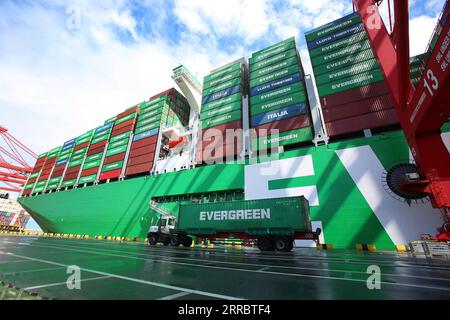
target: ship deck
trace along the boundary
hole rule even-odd
[[[49,238],[24,236],[2,235],[0,239],[0,280],[50,299],[161,299],[165,300],[218,299],[408,299],[450,299],[450,261],[442,259],[426,259],[410,257],[406,254],[394,253],[344,251],[319,251],[315,249],[298,248],[290,253],[262,253],[252,248],[193,248],[149,247],[143,243]],[[379,266],[381,273],[381,289],[368,290],[367,283],[369,266]],[[66,281],[70,275],[67,271],[68,266],[78,266],[80,270],[81,289],[68,289]]]

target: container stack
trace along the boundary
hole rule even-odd
[[[179,92],[172,88],[153,97],[146,101],[139,104],[140,112],[136,126],[135,133],[131,147],[125,175],[130,176],[151,172],[154,162],[157,157],[156,151],[158,143],[158,139],[161,127],[169,127],[178,126],[187,127],[189,121],[190,107],[186,100]]]
[[[304,80],[304,73],[296,47],[295,38],[290,38],[272,46],[254,53],[249,60],[250,70],[250,105],[251,127],[255,129],[252,138],[252,151],[270,149],[272,144],[283,146],[307,142],[313,139],[312,123]],[[278,130],[278,134],[271,134],[271,130]]]
[[[48,152],[41,154],[38,157],[34,167],[28,178],[27,182],[24,187],[22,194],[22,196],[26,196],[31,194],[35,185],[37,180],[38,180],[39,176],[44,165],[47,157]]]
[[[56,159],[55,167],[50,177],[49,182],[46,188],[46,191],[50,191],[58,189],[60,185],[63,176],[66,168],[74,149],[76,141],[76,138],[68,141],[64,143]]]
[[[202,104],[200,116],[200,126],[196,159],[197,163],[207,162],[208,164],[225,159],[238,158],[240,155],[243,147],[242,132],[243,124],[242,115],[242,98],[246,91],[245,80],[245,70],[246,66],[242,60],[215,70],[204,78],[202,98]],[[218,132],[222,134],[222,143],[213,139],[209,139],[214,132]],[[227,134],[226,130],[232,130],[236,133],[236,137],[231,142],[231,139],[226,139]]]
[[[378,62],[374,54],[358,13],[354,13],[306,33],[306,38],[311,59],[328,135],[333,137],[358,132],[367,129],[385,128],[398,123],[395,109]]]
[[[74,148],[69,161],[67,165],[67,168],[60,188],[64,188],[71,187],[77,184],[77,182],[79,175],[81,169],[88,150],[91,142],[94,130],[91,130],[76,138]]]
[[[99,180],[103,181],[120,177],[124,165],[126,160],[127,152],[131,137],[135,128],[139,109],[139,107],[132,107],[121,113],[116,117],[109,141]]]
[[[106,124],[95,129],[94,134],[85,159],[78,184],[83,184],[95,182],[99,173],[103,158],[104,152],[106,148],[112,132],[114,124],[113,120],[112,122],[107,122]]]
[[[46,187],[49,181],[49,179],[56,164],[58,156],[62,147],[58,147],[53,149],[48,152],[47,158],[44,164],[40,175],[37,181],[36,185],[34,189],[33,194],[42,193],[40,192],[46,191]]]

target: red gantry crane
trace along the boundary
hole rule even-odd
[[[20,192],[27,180],[29,174],[32,170],[32,168],[25,159],[26,155],[36,160],[37,155],[31,150],[9,133],[7,129],[0,125],[0,135],[4,143],[4,146],[0,145],[0,184],[0,190],[11,192]]]
[[[438,240],[450,241],[450,154],[441,137],[441,128],[450,116],[450,84],[448,80],[450,57],[449,49],[450,43],[449,16],[450,4],[447,0],[435,31],[440,32],[438,39],[431,51],[419,84],[414,88],[410,79],[409,20],[409,9],[408,0],[393,0],[394,20],[394,28],[390,20],[392,33],[388,31],[379,13],[378,8],[383,1],[369,0],[353,0],[354,7],[359,13],[362,19],[373,49],[379,61],[395,105],[398,117],[414,158],[416,166],[396,166],[394,170],[390,172],[391,189],[399,195],[406,198],[415,199],[422,197],[429,197],[433,207],[441,209],[444,219],[444,224],[439,230]],[[391,21],[391,1],[387,0],[389,9],[389,18]]]

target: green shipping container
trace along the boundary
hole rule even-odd
[[[314,73],[316,77],[322,74],[332,72],[335,70],[343,68],[358,63],[375,58],[372,49],[368,49],[357,54],[349,55],[345,57],[328,62],[319,66],[313,67]]]
[[[164,112],[167,113],[169,109],[169,106],[166,106],[160,109],[156,109],[147,111],[140,114],[138,119],[138,123],[148,118]]]
[[[203,82],[206,83],[215,79],[221,78],[229,73],[231,73],[242,68],[242,64],[239,62],[232,65],[221,69],[208,75],[205,77]]]
[[[162,114],[158,114],[158,115],[153,116],[138,122],[136,127],[139,128],[143,126],[156,123],[160,123],[161,122]]]
[[[311,226],[308,200],[303,197],[292,197],[288,198],[267,199],[244,201],[236,201],[180,205],[177,227],[178,231],[183,231],[189,234],[213,234],[221,232],[242,232],[255,235],[272,234],[292,234],[296,231],[300,231],[311,232]]]
[[[76,145],[77,146],[85,143],[91,141],[92,136],[87,136],[81,139],[77,140]]]
[[[268,58],[273,55],[278,54],[296,47],[295,42],[295,38],[291,38],[282,42],[269,47],[265,49],[259,51],[252,54],[252,56],[249,60],[249,64],[253,64]]]
[[[253,78],[250,82],[250,88],[251,88],[264,84],[268,82],[274,81],[287,76],[297,73],[299,73],[300,69],[300,65],[296,64],[289,67],[279,70],[278,70],[273,73],[254,79]]]
[[[82,177],[79,179],[79,184],[82,184],[94,182],[96,179],[97,174],[96,176],[95,174],[93,175]]]
[[[58,184],[62,178],[61,176],[59,177],[53,178],[49,180],[49,184]]]
[[[326,96],[340,92],[359,87],[364,86],[385,80],[380,70],[375,70],[375,71],[363,73],[347,78],[341,80],[337,82],[327,83],[323,85],[318,87],[319,96],[321,97]]]
[[[135,135],[136,135],[143,132],[149,131],[153,129],[161,127],[159,122],[157,123],[151,124],[140,127],[135,130]]]
[[[304,91],[304,85],[300,83],[294,83],[294,84],[287,86],[274,90],[254,96],[251,97],[251,105],[255,105],[258,104],[284,96],[292,94],[300,91]]]
[[[217,79],[212,80],[204,83],[203,86],[203,90],[208,89],[212,87],[216,86],[226,81],[228,81],[232,80],[236,78],[241,78],[242,76],[242,70],[240,69],[235,71],[234,71]]]
[[[371,49],[371,45],[369,41],[370,40],[364,40],[364,41],[354,44],[333,52],[324,54],[311,59],[312,63],[313,66],[317,66],[343,57],[346,57],[353,54],[357,54],[365,50]]]
[[[101,160],[103,155],[103,152],[101,152],[87,157],[85,162],[90,162],[98,160]]]
[[[311,58],[321,55],[322,55],[341,49],[341,48],[345,48],[359,42],[364,40],[368,38],[365,31],[362,31],[358,33],[351,36],[331,43],[314,49],[310,51],[309,52]]]
[[[93,145],[97,143],[101,142],[108,139],[109,138],[109,134],[104,134],[104,135],[94,138],[91,143]]]
[[[231,104],[237,101],[242,101],[242,98],[241,93],[236,93],[236,94],[217,100],[201,106],[201,112],[203,112],[216,108],[230,104]]]
[[[250,79],[255,79],[274,72],[280,69],[286,68],[296,64],[299,64],[298,57],[294,56],[294,57],[279,62],[265,68],[262,68],[251,73],[250,74]]]
[[[105,172],[120,169],[122,168],[124,161],[119,161],[117,162],[111,163],[103,166],[102,168],[102,172]]]
[[[273,135],[257,138],[252,139],[252,150],[255,151],[270,149],[273,146],[284,146],[307,141],[312,141],[313,137],[312,127],[303,128],[289,131]]]
[[[263,68],[280,61],[284,60],[297,56],[297,52],[296,49],[291,49],[289,50],[284,52],[273,56],[265,60],[250,65],[250,72],[253,72],[261,68]]]
[[[69,187],[75,185],[77,179],[71,179],[73,180],[64,181],[61,186],[61,188]]]
[[[215,86],[211,87],[207,89],[203,89],[202,96],[207,96],[219,91],[227,89],[241,84],[242,80],[240,77],[225,82]]]
[[[127,138],[129,138],[131,134],[131,132],[129,131],[118,135],[111,138],[110,139],[110,143],[111,143]]]
[[[86,170],[100,166],[101,160],[94,160],[96,161],[92,161],[84,164],[83,166],[83,170]]]
[[[234,121],[239,120],[242,118],[242,114],[241,110],[237,110],[227,114],[216,117],[211,118],[204,121],[201,121],[202,125],[202,129],[205,129],[213,127],[230,122]]]
[[[231,112],[238,110],[241,110],[242,105],[240,100],[231,104],[220,107],[204,112],[201,113],[201,119],[203,120],[223,114]]]
[[[113,142],[108,145],[108,150],[124,145],[127,145],[129,140],[130,139],[127,138]]]
[[[59,185],[59,183],[49,183],[46,188],[46,191],[57,189]]]
[[[115,148],[109,149],[108,150],[106,153],[106,157],[112,156],[118,154],[120,154],[126,152],[128,145],[129,144],[126,144]]]
[[[357,75],[357,74],[365,72],[379,69],[379,65],[376,59],[372,59],[356,64],[352,65],[352,66],[337,70],[333,72],[324,74],[316,77],[316,82],[318,86],[328,82],[337,81],[344,78]]]
[[[260,104],[252,105],[251,110],[251,114],[254,115],[271,111],[297,104],[301,103],[306,101],[306,95],[304,91],[301,91],[294,94],[285,96],[277,99],[273,100]]]
[[[75,166],[80,166],[82,164],[83,160],[82,159],[78,159],[80,160],[70,161],[68,164],[68,168],[77,167]]]
[[[125,122],[132,119],[136,118],[137,114],[138,113],[134,113],[117,120],[116,119],[115,125],[117,125],[121,123]]]
[[[305,37],[308,43],[309,42],[334,34],[343,29],[347,28],[356,24],[361,23],[361,19],[358,14],[352,14],[346,19],[340,19],[310,31],[306,33]]]

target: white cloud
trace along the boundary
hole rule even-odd
[[[229,0],[225,1],[193,0],[188,1],[180,0],[175,0],[174,13],[182,23],[186,25],[191,31],[207,34],[213,32],[219,36],[240,36],[248,41],[253,41],[267,32],[269,26],[268,7],[268,0]]]
[[[412,56],[424,53],[430,40],[433,31],[436,25],[437,21],[437,17],[419,16],[420,17],[413,18],[410,22],[410,52]]]

